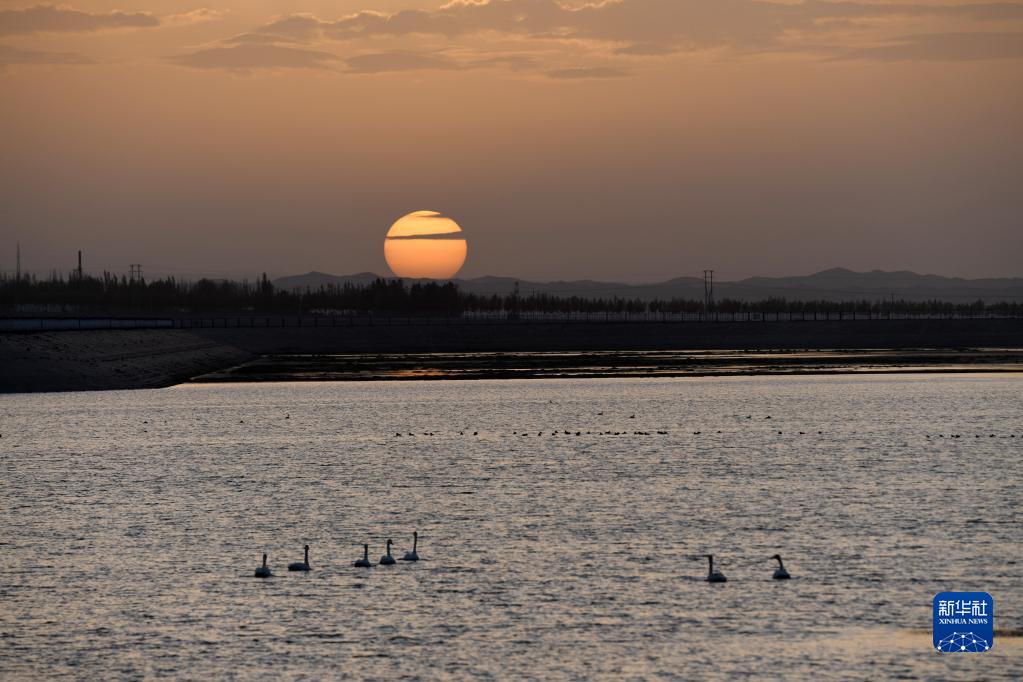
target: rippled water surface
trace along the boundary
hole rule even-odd
[[[976,375],[190,385],[155,391],[0,396],[0,677],[289,679],[349,676],[615,678],[746,676],[836,678],[1018,679],[1023,673],[1023,512],[1023,375]],[[995,596],[996,646],[988,654],[937,655],[930,644],[931,598],[941,590],[984,590]],[[423,562],[360,570],[350,567],[367,541],[376,560],[390,536],[403,554],[418,528]],[[705,583],[706,563],[688,557],[713,551],[729,583]],[[305,543],[312,545],[310,575],[287,573]],[[771,581],[773,553],[782,552],[794,580]],[[251,577],[265,551],[277,576],[265,581]]]

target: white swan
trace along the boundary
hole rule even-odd
[[[417,552],[417,548],[418,534],[415,530],[413,534],[414,541],[412,550],[410,552],[406,552],[402,560],[405,561],[419,561],[419,556]]]
[[[262,565],[256,569],[255,568],[254,577],[263,578],[268,578],[273,576],[272,571],[268,568],[267,563],[267,554],[264,553],[262,559]]]
[[[727,582],[727,578],[719,571],[714,570],[714,560],[713,555],[709,554],[704,556],[709,559],[709,568],[708,575],[706,579],[708,582],[715,583],[722,583]]]
[[[387,548],[386,554],[382,556],[379,562],[380,565],[394,565],[396,562],[391,553],[392,540],[388,539],[386,544]]]
[[[353,564],[354,567],[369,568],[373,565],[369,562],[368,555],[368,544],[364,544],[364,554],[363,558],[356,561]]]
[[[787,570],[785,569],[782,558],[779,554],[775,554],[770,558],[778,561],[779,567],[774,572],[773,579],[778,580],[790,579],[791,577]]]
[[[309,562],[309,545],[304,545],[304,562],[296,562],[290,563],[287,567],[289,571],[310,571],[311,569]]]

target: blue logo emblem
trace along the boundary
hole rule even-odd
[[[994,633],[994,605],[992,596],[985,592],[943,592],[936,595],[933,600],[933,643],[937,651],[947,653],[984,652],[992,649]]]

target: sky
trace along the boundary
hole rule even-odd
[[[337,274],[386,272],[383,239],[394,220],[416,210],[436,210],[458,221],[469,243],[463,276],[502,275],[536,280],[595,279],[644,283],[716,270],[716,279],[805,274],[832,267],[913,271],[967,277],[1023,276],[1023,2],[670,0],[291,0],[82,0],[50,5],[0,1],[0,270],[13,272],[18,241],[25,271],[70,270],[82,248],[87,272],[124,272],[138,262],[146,276],[281,276],[315,270]]]

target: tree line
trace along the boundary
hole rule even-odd
[[[100,276],[52,274],[48,277],[0,275],[0,308],[7,314],[31,314],[35,312],[86,314],[157,314],[161,315],[219,313],[242,314],[309,314],[342,315],[376,313],[403,315],[455,316],[465,313],[530,314],[615,313],[676,315],[681,313],[772,314],[856,313],[885,314],[1023,316],[1023,304],[1016,302],[990,302],[954,303],[945,301],[865,300],[856,301],[796,300],[774,297],[758,301],[720,299],[708,311],[703,300],[677,298],[649,300],[635,298],[563,296],[540,293],[479,294],[460,291],[454,283],[407,283],[399,279],[378,279],[366,285],[330,284],[314,289],[294,290],[277,287],[263,274],[257,281],[200,279],[194,282],[168,277],[148,280],[104,273]]]

